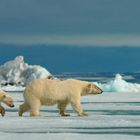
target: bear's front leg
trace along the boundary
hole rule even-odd
[[[72,101],[71,104],[74,110],[78,115],[79,116],[88,116],[88,114],[87,113],[83,111],[82,106],[80,102],[81,101]]]
[[[3,108],[0,104],[0,112],[3,117],[5,115],[5,111],[4,106]]]
[[[31,117],[40,116],[40,109],[41,105],[40,100],[37,99],[33,101],[32,102],[30,105],[31,109],[30,107],[31,111],[30,109],[30,115]]]
[[[19,106],[19,111],[18,112],[19,116],[22,116],[23,113],[29,110],[29,105],[27,103],[23,103],[23,104]]]

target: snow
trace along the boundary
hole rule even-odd
[[[2,90],[10,92],[15,92],[13,91],[17,92],[21,92],[24,91],[25,87],[23,86],[17,85],[19,86],[12,85],[8,85],[6,86],[2,86],[1,88]]]
[[[52,77],[52,75],[44,68],[38,65],[30,65],[24,62],[24,57],[22,56],[18,56],[13,60],[11,60],[7,62],[2,65],[0,65],[0,85],[8,85],[6,84],[15,85],[24,85],[24,86],[28,84],[31,80],[35,79],[44,78]]]
[[[83,140],[115,140],[119,139],[122,140],[126,139],[128,140],[132,139],[139,140],[140,138],[140,103],[139,101],[140,97],[140,93],[128,93],[120,92],[122,93],[114,92],[111,94],[105,91],[102,95],[86,96],[82,96],[81,101],[82,105],[85,111],[90,115],[86,117],[80,117],[75,113],[73,111],[70,104],[67,109],[71,116],[69,117],[62,117],[58,114],[58,110],[56,106],[49,106],[41,108],[41,116],[33,118],[29,117],[29,112],[25,113],[23,117],[18,117],[18,109],[19,105],[23,103],[23,96],[22,92],[12,92],[8,94],[10,94],[13,98],[15,102],[15,108],[10,108],[5,105],[3,105],[6,109],[5,117],[1,117],[0,122],[0,140],[12,140],[10,139],[19,140],[17,139],[23,140],[28,139],[33,140],[37,140],[39,139],[44,140],[48,139],[49,140],[58,139],[72,140],[70,139]]]

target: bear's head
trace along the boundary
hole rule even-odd
[[[6,105],[10,107],[14,107],[14,105],[12,97],[5,92],[1,90],[0,91],[0,102],[2,102],[6,104]]]
[[[83,88],[82,95],[93,94],[101,94],[103,92],[99,87],[94,84],[90,83],[89,83]]]

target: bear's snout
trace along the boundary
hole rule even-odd
[[[15,105],[14,106],[13,102],[9,102],[6,104],[10,107],[14,107]]]
[[[98,94],[102,94],[103,92],[103,90],[100,90],[102,91]]]
[[[4,103],[10,107],[14,107],[15,105],[14,106],[13,102],[6,102]]]

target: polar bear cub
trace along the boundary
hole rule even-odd
[[[9,94],[0,89],[0,113],[3,117],[5,114],[5,109],[4,108],[1,104],[1,102],[6,104],[6,105],[10,107],[14,107],[14,105],[12,97],[9,95],[7,95]]]
[[[62,81],[60,80],[54,80],[48,79],[44,78],[46,79],[33,80],[26,88],[24,92],[24,102],[19,108],[19,116],[22,116],[24,112],[29,111],[30,111],[30,116],[36,116],[40,115],[40,109],[41,105],[52,105],[57,104],[60,112],[59,112],[61,116],[69,116],[69,114],[66,114],[65,111],[68,104],[70,103],[73,108],[74,111],[80,116],[85,116],[88,114],[83,111],[80,101],[80,97],[84,95],[94,94],[98,94],[102,93],[102,90],[94,84],[87,82],[78,80],[70,79]]]

